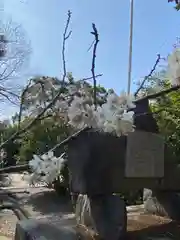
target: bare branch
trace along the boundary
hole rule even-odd
[[[14,73],[15,73],[18,67],[22,60],[23,59],[19,59],[18,61],[14,63],[14,65],[11,70],[9,70],[10,71],[6,74],[5,75],[6,71],[8,71],[8,65],[1,74],[0,79],[0,81],[4,81],[9,79],[9,76],[10,78],[13,74]]]
[[[96,86],[97,84],[96,83],[95,68],[95,63],[96,55],[97,47],[99,40],[99,35],[96,27],[94,23],[92,24],[93,32],[90,33],[93,34],[95,38],[94,43],[93,50],[92,65],[91,71],[92,73],[93,80],[94,96],[94,103],[96,109],[97,107],[97,98],[96,89],[97,91]]]
[[[11,95],[16,98],[19,98],[19,95],[15,94],[17,93],[14,93],[11,91],[1,86],[0,87],[0,92],[5,92],[10,95]]]
[[[70,136],[68,137],[64,140],[57,144],[51,149],[47,152],[52,151],[53,151],[57,148],[63,147],[64,146],[69,143],[69,142],[77,137],[83,132],[87,131],[91,128],[87,127],[84,127],[84,128],[76,132]]]
[[[137,90],[134,94],[135,98],[137,96],[139,92],[143,87],[147,79],[149,79],[152,75],[156,69],[156,68],[159,63],[161,59],[160,53],[159,55],[158,53],[156,61],[153,67],[148,75],[146,76],[145,77],[141,83],[138,89]]]
[[[90,77],[84,78],[79,81],[85,81],[92,80],[94,77],[92,76]],[[102,74],[98,74],[94,76],[96,77],[94,78],[102,77],[104,75]]]
[[[0,43],[1,45],[1,49],[3,49],[3,54],[1,54],[0,59],[0,95],[2,95],[4,99],[5,99],[14,104],[14,103],[11,97],[20,99],[19,98],[15,92],[19,90],[16,83],[15,78],[17,78],[20,71],[24,65],[29,56],[30,52],[30,46],[28,42],[27,41],[27,37],[24,30],[22,29],[21,25],[19,25],[15,23],[10,19],[8,19],[4,18],[0,20],[1,35],[1,39]],[[13,92],[6,89],[9,85],[14,85],[13,90]],[[12,81],[10,83],[10,80],[14,80]]]
[[[2,168],[0,168],[0,174],[5,173],[19,172],[28,170],[29,168],[29,164],[24,164],[22,165],[17,166],[13,166]]]
[[[69,31],[68,33],[69,23],[70,25],[71,16],[72,14],[70,10],[68,12],[68,16],[64,32],[63,37],[63,41],[62,52],[63,68],[63,73],[62,84],[64,85],[67,74],[66,67],[65,52],[65,47],[66,41],[70,36],[72,32],[73,31]]]
[[[92,48],[94,43],[95,43],[95,38],[89,47],[87,51],[88,52],[89,52],[91,48]]]
[[[0,95],[4,96],[2,97],[6,99],[11,103],[14,104],[14,103],[10,98],[9,96],[2,92],[0,92]]]

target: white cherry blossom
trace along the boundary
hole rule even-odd
[[[113,134],[119,136],[127,134],[133,130],[133,112],[127,112],[127,108],[134,108],[133,99],[132,97],[123,92],[122,92],[120,96],[112,92],[108,94],[107,98],[107,102],[96,108],[92,100],[92,96],[89,95],[87,89],[81,86],[80,91],[78,89],[78,94],[74,95],[72,100],[68,106],[67,100],[59,100],[57,107],[58,107],[60,112],[66,111],[67,118],[68,124],[73,126],[76,129],[81,129],[86,126],[98,129],[101,131],[108,132]],[[33,158],[29,163],[29,165],[33,171],[30,177],[30,182],[38,182],[42,181],[47,183],[47,184],[51,183],[58,178],[61,174],[61,170],[65,161],[62,155],[59,158],[55,157],[52,151],[48,152],[48,153],[41,156],[34,155]],[[75,92],[77,88],[70,88],[69,90],[71,94]]]
[[[40,181],[45,182],[48,184],[53,182],[53,181],[57,179],[57,178],[60,174],[62,168],[65,161],[65,160],[63,157],[64,154],[63,154],[59,157],[55,157],[53,152],[51,151],[46,154],[44,154],[41,156],[34,155],[32,160],[29,163],[29,165],[33,171],[33,174],[31,174],[29,181],[32,182]]]
[[[175,48],[175,49],[172,54],[171,53],[168,57],[168,65],[169,75],[171,82],[171,83],[174,87],[174,85],[179,85],[180,83],[180,50],[179,48]]]
[[[68,110],[69,124],[76,128],[82,128],[86,126],[90,127],[97,128],[106,132],[114,133],[119,136],[125,133],[133,130],[132,126],[133,120],[133,112],[128,113],[125,111],[129,108],[134,108],[135,106],[132,101],[133,98],[131,96],[127,96],[124,92],[119,96],[114,93],[109,93],[107,97],[107,102],[102,105],[103,106],[98,106],[96,110],[94,105],[88,103],[88,96],[83,97],[79,97],[75,96]]]

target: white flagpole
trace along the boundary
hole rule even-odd
[[[133,16],[134,0],[130,0],[130,28],[129,43],[129,57],[128,72],[128,79],[127,94],[130,94],[131,86],[131,81],[132,65],[132,50],[133,34]]]

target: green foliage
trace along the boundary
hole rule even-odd
[[[155,117],[157,120],[159,127],[160,132],[164,137],[169,149],[170,158],[177,160],[179,163],[180,151],[180,97],[179,90],[175,91],[163,96],[156,99],[152,102],[151,107]],[[161,87],[161,89],[166,89],[170,88],[170,83],[166,77],[166,72],[162,71],[151,78],[145,89],[146,90],[151,88],[156,89],[156,86]],[[159,88],[158,91],[160,90]]]
[[[25,162],[30,160],[34,154],[42,154],[46,152],[69,135],[72,129],[64,124],[63,120],[60,120],[59,112],[57,107],[52,106],[52,108],[48,110],[48,113],[43,116],[44,119],[39,121],[28,131],[18,139],[18,141],[13,142],[9,142],[5,148],[7,151],[8,155],[6,160],[9,161],[13,158],[21,162]],[[30,123],[37,114],[49,103],[59,90],[62,84],[62,81],[56,78],[41,76],[31,79],[31,84],[26,91],[24,95],[22,108],[23,110],[21,118],[21,128],[23,128]],[[17,131],[17,127],[19,119],[19,115],[17,112],[12,118],[12,125],[8,125],[7,127],[0,130],[0,133],[3,139],[3,141],[8,139],[11,135]],[[106,101],[107,92],[105,88],[99,85],[97,87],[97,100],[100,105]],[[64,87],[68,87],[70,85],[78,85],[82,83],[82,81],[76,81],[73,77],[72,73],[67,73],[67,80]],[[93,97],[93,88],[91,84],[85,82],[86,86],[89,90]],[[55,150],[55,154],[59,155],[61,151],[59,149]]]
[[[57,121],[56,117],[52,117],[40,121],[29,131],[26,133],[22,139],[21,144],[19,159],[24,162],[24,161],[28,161],[32,159],[33,154],[41,155],[42,154],[46,152],[52,148],[58,143],[60,142],[67,137],[70,133],[71,129],[65,125],[61,120]],[[58,155],[62,152],[61,151],[57,149],[54,153]]]
[[[176,5],[175,8],[178,12],[180,9],[180,5],[179,0],[168,0],[168,2],[175,2]]]
[[[4,159],[4,164],[2,165],[6,166],[15,165],[16,163],[16,155],[18,155],[20,146],[18,139],[15,140],[17,141],[8,141],[4,148],[6,155]],[[15,133],[17,129],[16,126],[10,125],[7,126],[1,129],[0,131],[1,139],[2,141],[6,141],[11,135]]]
[[[175,8],[178,12],[180,9],[180,3],[178,3]]]

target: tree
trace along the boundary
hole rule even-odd
[[[157,98],[152,101],[151,102],[151,108],[156,119],[157,120],[160,132],[165,138],[165,140],[170,150],[170,154],[171,154],[170,158],[175,158],[173,159],[178,160],[180,155],[180,129],[179,125],[180,121],[180,100],[179,91],[173,91],[168,94]],[[170,88],[171,86],[169,79],[167,67],[165,67],[165,68],[158,71],[146,81],[141,90],[140,93],[141,96],[144,96],[148,94],[153,94],[160,91],[164,89],[165,90]]]
[[[67,73],[67,81],[63,82],[63,81],[56,78],[50,77],[41,76],[35,77],[29,80],[29,84],[24,89],[22,95],[23,95],[19,113],[16,113],[12,120],[17,121],[21,121],[24,117],[28,117],[29,119],[34,118],[42,111],[47,108],[48,104],[52,102],[57,93],[59,92],[63,84],[64,88],[64,94],[61,94],[57,99],[56,103],[51,106],[45,113],[44,118],[52,116],[59,118],[65,117],[65,112],[62,112],[61,106],[66,99],[70,104],[75,94],[75,89],[81,90],[85,87],[89,95],[93,98],[93,88],[86,80],[91,78],[84,79],[75,81],[71,73]],[[105,88],[100,85],[96,87],[97,103],[100,105],[106,102],[107,90],[106,92]]]
[[[64,121],[64,117],[59,109],[59,105],[63,100],[61,95],[56,103],[47,112],[42,118],[38,120],[34,126],[21,136],[19,151],[18,156],[18,160],[22,162],[26,162],[32,159],[34,154],[40,155],[48,151],[70,135],[74,130]],[[21,125],[21,129],[34,119],[32,118],[36,118],[37,114],[51,102],[54,96],[61,87],[63,82],[55,78],[47,77],[37,77],[30,80],[29,83],[28,88],[24,89],[23,102],[22,100]],[[88,90],[88,94],[93,97],[93,87],[84,80],[75,81],[70,72],[68,75],[68,79],[65,83],[66,89],[64,94],[66,98],[70,101],[73,96],[74,95],[70,93],[69,89],[73,91],[73,87],[77,88],[81,88],[81,85],[85,85]],[[101,86],[97,86],[97,96],[98,104],[100,105],[106,101],[107,91]],[[63,173],[62,173],[65,184],[67,188],[68,176],[68,172],[65,166]],[[13,117],[14,121],[14,127],[16,130],[19,123],[19,112]],[[55,155],[59,156],[66,149],[58,149],[58,148],[54,150]],[[63,183],[59,184],[58,180],[55,185],[56,190],[64,191],[61,187]]]
[[[16,155],[18,155],[19,154],[20,144],[18,140],[17,138],[17,140],[13,142],[14,141],[9,141],[4,147],[4,149],[2,149],[3,154],[4,153],[2,157],[1,155],[1,160],[3,167],[10,166],[16,165],[16,160],[17,162]],[[12,125],[7,121],[3,121],[5,122],[1,122],[0,126],[0,131],[1,141],[7,140],[16,130],[16,126]]]
[[[156,114],[156,118],[158,122],[159,128],[162,135],[164,136],[169,148],[170,148],[172,156],[173,157],[180,163],[178,159],[179,159],[180,155],[180,100],[179,91],[175,92],[173,92],[169,94],[162,99],[157,99],[157,101],[152,104],[152,108],[153,110]],[[169,87],[169,84],[167,80],[164,83],[164,87],[167,88]]]
[[[64,121],[64,116],[60,110],[59,106],[63,100],[61,95],[57,101],[35,125],[24,135],[22,135],[22,143],[19,158],[23,161],[32,159],[32,154],[42,154],[50,149],[73,131],[72,127],[68,126]],[[62,86],[62,81],[56,78],[41,76],[43,77],[35,77],[29,81],[28,87],[24,91],[22,105],[22,109],[21,113],[17,113],[13,116],[14,126],[19,125],[20,120],[22,128],[32,121],[32,119],[36,117],[39,112],[49,104]],[[68,79],[65,83],[66,89],[64,94],[66,98],[70,101],[73,96],[73,87],[81,88],[81,84],[86,85],[89,94],[93,97],[93,88],[85,79],[81,80],[75,81],[71,73],[67,73],[67,79]],[[97,94],[98,104],[100,105],[106,101],[107,92],[103,86],[97,86]],[[72,88],[70,93],[69,88]]]
[[[180,1],[178,0],[168,0],[168,2],[175,2],[176,6],[175,8],[177,9],[175,10],[180,10]]]
[[[52,148],[57,144],[67,137],[69,134],[70,136],[71,129],[67,126],[63,123],[65,122],[59,120],[58,123],[54,117],[50,117],[50,118],[45,119],[38,122],[37,124],[32,127],[32,129],[27,132],[21,140],[21,146],[19,156],[19,160],[25,162],[32,159],[34,154],[40,155],[46,152]],[[62,151],[63,150],[56,149],[55,153],[58,157]]]
[[[21,25],[19,25],[11,20],[7,19],[8,18],[4,18],[0,20],[0,30],[1,28],[0,37],[0,98],[1,102],[4,101],[9,101],[14,104],[14,102],[17,103],[19,96],[19,91],[21,88],[21,86],[18,86],[17,80],[20,76],[20,74],[23,68],[28,62],[30,54],[30,43],[28,42],[26,34]]]

